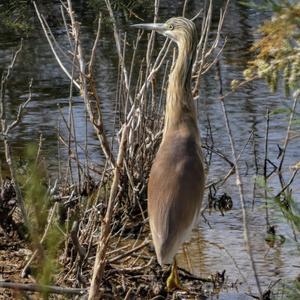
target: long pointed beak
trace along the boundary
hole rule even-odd
[[[164,23],[146,23],[144,24],[137,24],[131,25],[131,27],[136,28],[142,29],[145,30],[154,30],[160,33],[162,33],[166,30],[165,25]]]

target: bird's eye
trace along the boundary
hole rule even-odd
[[[170,24],[169,25],[169,30],[173,30],[174,29],[174,25]]]

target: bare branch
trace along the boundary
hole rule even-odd
[[[0,288],[6,288],[10,289],[26,291],[39,292],[43,293],[45,292],[58,294],[69,295],[82,295],[86,294],[87,290],[86,289],[76,288],[71,288],[55,286],[44,285],[32,284],[25,284],[12,282],[8,282],[0,281]]]
[[[121,41],[118,31],[116,20],[114,16],[110,0],[105,0],[106,5],[112,22],[115,41],[116,46],[119,59],[122,71],[123,71],[124,80],[126,91],[129,95],[130,95],[130,91],[129,86],[128,73],[125,64],[124,58],[122,54]],[[131,96],[130,96],[129,97],[130,103],[133,104],[133,100]]]
[[[22,40],[21,45],[14,55],[5,75],[2,76],[1,84],[0,97],[0,117],[1,129],[0,133],[3,137],[4,149],[6,162],[7,162],[12,180],[12,183],[16,193],[16,197],[19,208],[20,208],[24,223],[27,225],[28,221],[26,210],[23,197],[17,179],[16,169],[13,162],[13,157],[8,135],[9,131],[19,123],[23,109],[22,108],[22,104],[19,108],[19,111],[16,119],[11,125],[7,126],[6,114],[5,105],[5,92],[7,81],[9,78],[17,57],[20,52],[22,48]],[[23,105],[25,107],[31,98],[31,91],[28,99]]]
[[[80,86],[76,81],[72,79],[72,77],[71,75],[62,62],[58,55],[50,38],[47,30],[42,17],[34,0],[33,2],[35,9],[37,15],[43,30],[48,42],[51,49],[59,65],[64,72],[68,77],[71,80],[73,80],[73,83],[80,91]]]
[[[119,260],[125,257],[130,255],[135,252],[141,249],[150,244],[150,241],[147,240],[145,241],[141,244],[134,248],[126,252],[115,257],[108,262],[113,263],[114,263]]]
[[[88,65],[88,73],[91,74],[92,74],[95,60],[96,55],[96,51],[97,47],[100,37],[101,27],[102,19],[102,15],[100,12],[98,19],[98,25],[96,37],[94,42],[91,54],[90,61]]]
[[[32,78],[29,83],[29,95],[27,99],[23,104],[19,105],[18,112],[16,118],[11,124],[7,126],[5,134],[7,134],[17,126],[20,122],[22,118],[24,110],[29,102],[31,101],[32,97],[31,86],[32,88]]]
[[[110,148],[104,129],[102,114],[99,104],[99,98],[96,92],[96,89],[92,78],[88,78],[86,71],[86,64],[84,59],[83,50],[81,45],[79,27],[79,23],[75,21],[75,16],[72,8],[72,4],[70,0],[68,0],[68,11],[71,21],[72,35],[75,41],[75,45],[77,45],[77,57],[79,65],[80,71],[80,85],[81,91],[91,123],[92,123],[95,130],[103,152],[106,158],[111,164],[114,168],[115,164],[115,159],[113,154]]]
[[[124,125],[123,124],[122,133],[117,161],[116,167],[114,170],[114,175],[110,193],[110,195],[106,212],[101,228],[101,235],[97,249],[96,258],[94,266],[92,280],[89,293],[89,300],[99,299],[95,296],[98,294],[98,288],[101,282],[106,262],[106,253],[111,231],[111,219],[112,217],[114,204],[118,193],[119,187],[118,189],[121,173],[126,147],[127,136],[130,126],[131,120],[128,124]]]

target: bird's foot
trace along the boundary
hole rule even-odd
[[[176,261],[174,260],[171,270],[171,272],[168,278],[167,279],[166,284],[167,288],[167,292],[171,292],[175,290],[176,289],[184,291],[187,291],[187,289],[183,287],[180,281],[178,274]]]

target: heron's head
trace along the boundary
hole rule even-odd
[[[147,30],[154,30],[159,33],[169,38],[174,41],[178,44],[183,41],[187,42],[187,41],[195,43],[197,42],[197,34],[195,24],[190,20],[186,18],[182,17],[174,17],[163,23],[159,23],[137,24],[131,26],[137,28]]]

